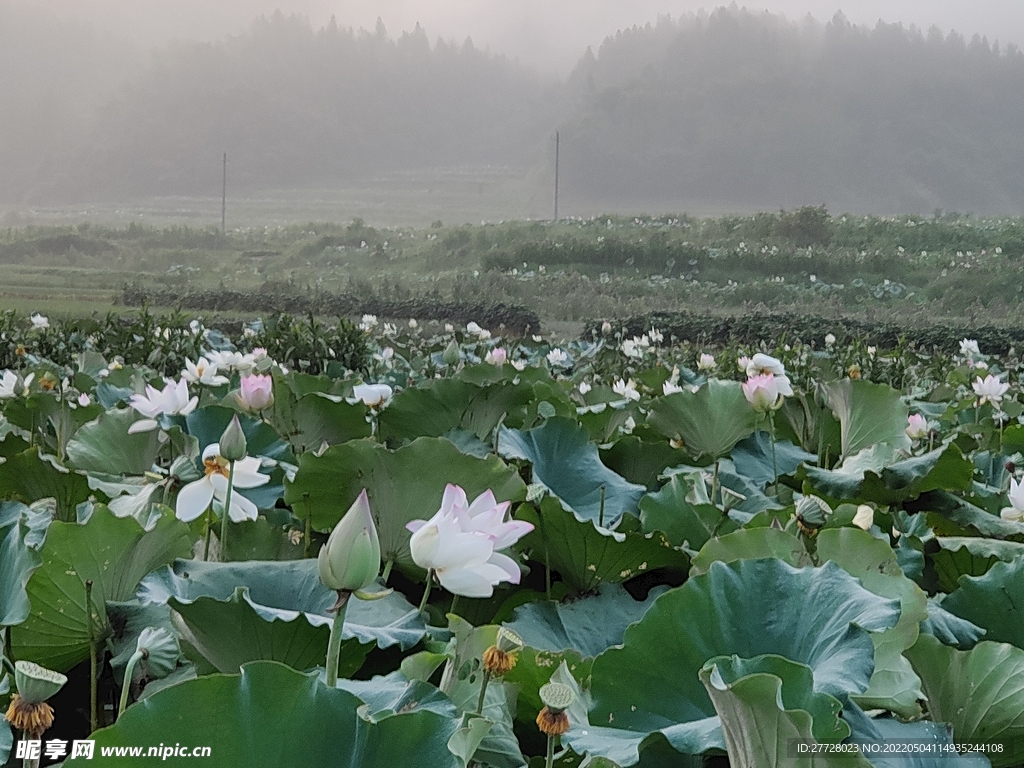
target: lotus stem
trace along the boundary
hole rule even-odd
[[[339,656],[342,639],[342,632],[348,601],[351,593],[341,589],[338,593],[338,600],[333,609],[335,614],[331,627],[326,663],[326,685],[331,688],[336,687],[338,676]]]
[[[303,540],[303,554],[304,558],[309,558],[311,551],[311,516],[307,516],[305,520]]]
[[[457,614],[457,609],[460,603],[460,596],[456,594],[454,596],[450,607],[449,612],[453,614]]]
[[[485,697],[489,682],[491,678],[491,674],[488,670],[484,670],[482,679],[480,692],[477,705],[475,712],[478,715],[482,716],[484,707]]]
[[[98,686],[97,682],[98,662],[93,620],[93,607],[92,598],[93,580],[87,580],[85,584],[87,623],[90,658],[90,733],[98,730]]]
[[[548,735],[545,768],[553,768],[554,760],[555,735]]]
[[[385,565],[382,574],[382,582],[385,587],[387,586],[387,582],[388,580],[394,564],[394,559],[390,559],[385,562]]]
[[[224,508],[221,521],[220,542],[220,562],[226,562],[228,554],[226,544],[229,517],[231,497],[233,490],[233,477],[236,462],[233,460],[229,462],[229,469],[227,489],[225,495]]]
[[[203,558],[205,562],[209,562],[209,557],[211,540],[213,523],[212,516],[212,503],[210,507],[207,508],[207,522],[205,539],[204,554]]]
[[[418,609],[421,614],[425,610],[432,586],[433,574],[433,569],[427,569],[427,577],[426,586]]]
[[[772,483],[777,485],[778,475],[776,452],[776,435],[774,421],[774,413],[769,410],[768,415],[770,433],[773,475]]]
[[[124,712],[128,704],[129,692],[136,664],[147,656],[144,650],[136,650],[127,663],[125,670],[118,711],[118,720]]]
[[[599,519],[599,526],[604,527],[603,521],[604,519],[605,504],[606,492],[606,488],[603,484],[600,488],[600,496]]]
[[[716,458],[712,478],[711,498],[711,502],[714,506],[716,503],[715,498],[718,493],[719,487],[719,481],[720,459]]]

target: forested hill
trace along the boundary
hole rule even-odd
[[[569,82],[584,101],[564,127],[567,193],[596,200],[699,201],[761,209],[825,203],[831,210],[930,212],[936,208],[995,213],[1021,212],[1024,199],[1024,56],[1014,47],[999,48],[985,40],[893,26],[853,27],[840,14],[827,24],[790,22],[771,16],[722,9],[709,17],[670,21],[621,33],[581,61]]]
[[[127,46],[35,17],[31,23],[0,1],[0,201],[17,203],[107,199],[153,195],[205,195],[219,192],[221,151],[230,152],[233,190],[322,189],[406,170],[511,165],[546,185],[554,130],[562,131],[562,192],[568,206],[636,210],[773,209],[825,204],[833,211],[929,213],[938,208],[983,214],[1020,213],[1024,207],[1024,58],[1016,48],[897,26],[853,27],[840,16],[825,24],[729,9],[624,30],[584,57],[564,83],[472,45],[430,40],[422,28],[391,37],[381,24],[373,31],[313,27],[303,18],[277,16],[257,21],[247,33],[213,44],[176,44],[145,58]],[[35,67],[33,53],[41,38],[55,56]]]

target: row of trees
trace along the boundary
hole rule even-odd
[[[394,171],[488,166],[550,168],[553,130],[562,130],[562,193],[567,200],[620,209],[791,208],[827,204],[831,210],[931,212],[935,208],[1018,214],[1024,202],[1024,151],[1017,128],[1024,120],[1024,56],[1014,47],[900,26],[854,27],[839,14],[826,25],[727,8],[623,31],[589,52],[563,83],[472,45],[430,40],[421,27],[393,38],[386,30],[314,29],[304,17],[260,18],[247,33],[215,44],[178,43],[147,57],[129,44],[0,1],[0,183],[0,202],[31,202],[219,192],[221,151],[231,152],[233,188],[242,190],[344,186]]]

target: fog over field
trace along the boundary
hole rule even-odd
[[[455,0],[427,3],[398,0],[0,0],[0,220],[16,223],[33,219],[37,207],[179,198],[219,200],[223,152],[230,155],[230,189],[234,200],[278,200],[298,217],[368,215],[430,222],[449,209],[465,220],[550,215],[556,132],[561,136],[561,213],[572,215],[636,211],[718,213],[825,205],[833,212],[873,213],[955,211],[992,215],[1024,212],[1024,159],[1018,129],[1024,120],[1024,5],[1006,0],[859,1],[841,9],[830,0],[771,0],[756,6],[703,7],[695,2],[584,0],[569,2]]]

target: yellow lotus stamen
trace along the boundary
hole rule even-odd
[[[35,738],[39,738],[45,731],[51,727],[54,721],[54,711],[46,702],[32,703],[27,702],[16,693],[12,697],[9,707],[6,713],[5,718],[14,728],[25,731]]]
[[[229,465],[225,460],[218,456],[204,459],[205,475],[208,477],[214,474],[220,474],[226,478],[229,477]]]
[[[491,646],[483,653],[483,669],[495,677],[501,677],[514,668],[516,661],[516,657],[512,654],[502,650],[495,646]]]
[[[540,712],[536,719],[536,723],[541,732],[549,736],[560,736],[567,732],[570,725],[568,716],[564,710],[553,710],[549,707],[545,706]]]

